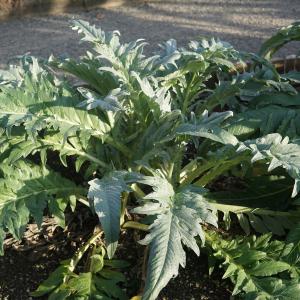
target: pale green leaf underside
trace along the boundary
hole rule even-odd
[[[150,250],[148,263],[146,284],[143,299],[148,300],[156,299],[162,288],[166,286],[170,279],[178,274],[179,265],[185,267],[186,256],[182,245],[185,245],[199,255],[199,248],[194,237],[199,236],[204,243],[204,233],[200,224],[206,222],[217,226],[216,218],[209,204],[203,200],[202,195],[191,191],[188,188],[175,194],[171,185],[163,178],[147,176],[138,182],[151,185],[154,191],[148,195],[145,200],[153,199],[154,202],[147,201],[144,205],[133,210],[134,213],[149,215],[156,215],[156,219],[150,227],[150,233],[139,243],[146,244],[150,244]],[[164,191],[163,186],[166,187]]]
[[[107,253],[110,259],[112,258],[117,248],[120,230],[121,197],[121,193],[128,190],[125,182],[122,177],[118,176],[116,172],[101,179],[95,179],[89,182],[90,186],[88,196],[91,201],[92,201],[92,205],[99,218],[105,234],[105,238],[107,246]]]

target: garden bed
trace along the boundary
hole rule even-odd
[[[263,44],[258,54],[239,52],[226,43],[214,40],[191,41],[187,49],[178,48],[174,39],[164,43],[160,55],[147,58],[143,53],[143,40],[121,45],[117,31],[107,33],[81,20],[73,20],[73,29],[78,31],[84,41],[90,43],[95,54],[89,52],[77,61],[70,58],[51,58],[47,61],[25,56],[19,64],[0,74],[0,241],[8,255],[2,260],[4,267],[15,265],[2,279],[1,292],[4,298],[29,297],[29,292],[38,285],[37,278],[55,269],[30,295],[42,299],[130,299],[230,299],[230,294],[247,299],[295,299],[300,293],[299,235],[300,215],[298,194],[300,190],[300,109],[298,59],[271,63],[271,56],[290,40],[300,40],[300,22],[284,28]],[[25,284],[18,290],[13,287],[15,277],[23,273],[17,265],[22,259],[27,272],[35,272],[34,276],[23,275]],[[60,262],[52,260],[56,255]]]
[[[42,226],[42,230],[38,230],[35,224],[30,224],[21,243],[15,242],[8,239],[4,257],[0,257],[0,299],[5,300],[26,300],[31,299],[30,293],[35,290],[43,280],[47,279],[50,274],[59,266],[59,261],[66,259],[73,255],[78,247],[87,237],[92,229],[95,219],[85,217],[85,222],[81,225],[86,229],[78,228],[78,220],[74,220],[73,227],[68,232],[63,232],[58,228],[55,229],[55,220],[46,218]],[[232,284],[228,281],[222,280],[222,271],[216,271],[212,276],[208,276],[207,256],[204,252],[199,258],[191,252],[188,256],[187,265],[185,269],[181,269],[180,275],[171,281],[169,285],[163,290],[158,300],[181,300],[185,299],[218,300],[229,300]],[[143,277],[140,272],[143,261],[143,248],[137,246],[136,241],[137,237],[129,236],[124,232],[117,255],[118,258],[123,259],[130,262],[130,267],[126,271],[125,275],[130,283],[126,288],[129,295],[134,296],[140,288],[141,284],[139,278]],[[49,298],[46,296],[33,299],[45,300]]]

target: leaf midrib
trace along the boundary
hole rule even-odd
[[[11,198],[2,203],[0,203],[0,208],[1,210],[4,206],[9,204],[9,203],[18,201],[24,199],[34,196],[35,196],[44,192],[46,192],[49,194],[54,194],[63,191],[67,191],[71,190],[79,192],[84,191],[85,191],[84,188],[78,188],[71,187],[67,188],[55,188],[39,190],[39,191],[26,194],[19,197]]]
[[[165,258],[164,260],[163,267],[161,269],[159,277],[156,282],[154,286],[153,287],[152,291],[151,295],[152,294],[154,290],[155,290],[157,286],[161,281],[162,274],[165,272],[161,272],[165,269],[166,261],[168,256],[166,255],[168,252],[170,248],[171,238],[170,240],[171,230],[171,225],[173,222],[174,215],[170,210],[170,223],[169,221],[170,226],[168,226],[168,241],[164,257]]]
[[[48,117],[52,119],[53,120],[63,123],[68,124],[73,126],[82,127],[87,130],[92,131],[92,135],[97,136],[102,135],[105,133],[101,131],[90,126],[84,126],[84,123],[80,122],[73,122],[69,120],[61,118],[61,117],[54,116],[50,116],[46,114],[42,114],[46,117]],[[2,111],[1,113],[0,111],[0,115],[25,115],[32,116],[33,114],[27,111],[28,112],[22,112],[22,113],[11,111]]]

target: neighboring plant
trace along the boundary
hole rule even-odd
[[[273,55],[275,53],[282,47],[286,44],[291,41],[300,41],[300,22],[298,21],[286,27],[281,28],[276,34],[266,41],[263,44],[260,49],[259,54],[259,55],[268,59],[270,59]]]
[[[263,45],[260,56],[236,51],[228,44],[213,39],[190,42],[188,49],[178,48],[174,40],[167,41],[158,55],[147,57],[143,54],[144,41],[140,40],[126,44],[120,44],[118,31],[106,33],[83,21],[73,21],[73,28],[83,35],[82,40],[92,44],[92,50],[79,60],[50,58],[47,62],[24,56],[20,66],[11,66],[9,70],[0,72],[0,170],[0,245],[8,233],[19,240],[32,216],[41,225],[44,209],[54,216],[60,226],[65,227],[64,212],[68,205],[74,211],[77,201],[84,203],[97,215],[101,226],[70,260],[66,261],[34,292],[32,296],[50,295],[48,299],[127,299],[123,289],[125,278],[119,271],[127,264],[114,259],[121,231],[133,229],[148,232],[140,243],[149,246],[146,282],[141,296],[143,300],[156,299],[161,291],[186,263],[186,249],[190,249],[199,255],[201,247],[205,247],[211,262],[221,261],[221,266],[226,268],[224,278],[230,277],[234,285],[233,293],[249,299],[297,299],[300,291],[299,230],[300,213],[297,195],[300,189],[300,96],[293,84],[298,82],[299,72],[280,75],[266,58],[287,41],[288,34],[274,44],[272,38]],[[238,223],[249,237],[240,237],[229,230],[232,223]],[[296,32],[300,28],[298,23],[287,28],[288,32]],[[288,239],[284,242],[285,233],[294,227]],[[81,175],[73,182],[74,169]],[[273,233],[256,237],[255,233]],[[84,269],[80,264],[86,260]],[[66,166],[68,171],[60,172]]]
[[[69,297],[74,297],[77,299],[127,299],[126,295],[122,289],[118,286],[118,283],[125,282],[125,276],[116,270],[129,266],[126,262],[119,260],[106,260],[105,257],[106,252],[102,246],[98,247],[96,244],[97,237],[101,236],[101,231],[95,234],[82,248],[78,250],[76,254],[72,259],[64,261],[36,291],[32,293],[33,296],[38,297],[50,293],[49,299],[65,299]],[[89,247],[92,247],[87,266],[84,271],[78,274],[74,273],[75,268],[80,261],[83,255]]]

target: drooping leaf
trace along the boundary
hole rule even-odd
[[[143,199],[146,201],[144,205],[136,208],[132,211],[135,213],[149,215],[157,215],[154,223],[149,227],[150,233],[139,243],[146,244],[150,244],[150,249],[145,290],[142,299],[156,299],[160,291],[168,283],[170,279],[178,274],[179,265],[185,267],[186,256],[183,247],[185,245],[199,255],[199,249],[196,243],[195,237],[199,235],[204,244],[204,234],[200,222],[206,222],[217,226],[216,218],[209,205],[203,199],[202,194],[188,189],[175,193],[173,187],[165,179],[157,177],[146,177],[138,182],[152,186],[154,190]]]
[[[123,178],[117,172],[106,176],[101,179],[95,179],[89,182],[90,186],[88,196],[91,201],[93,207],[99,218],[101,224],[103,228],[105,234],[105,238],[107,246],[107,253],[110,259],[112,258],[116,250],[118,243],[120,228],[121,200],[121,193],[129,190]]]
[[[259,51],[259,55],[266,58],[270,59],[273,55],[277,51],[283,46],[287,43],[292,41],[296,41],[300,40],[300,22],[296,22],[286,27],[281,28],[275,35],[265,41],[262,45]]]
[[[44,210],[48,203],[52,213],[56,215],[58,210],[53,209],[53,205],[50,204],[55,198],[68,200],[77,195],[83,194],[87,191],[82,187],[78,187],[71,181],[54,172],[25,161],[19,161],[15,166],[1,165],[0,169],[4,176],[0,180],[0,227],[2,231],[10,233],[16,238],[20,239],[31,215],[39,225],[41,224]],[[61,210],[57,217],[63,218]]]

